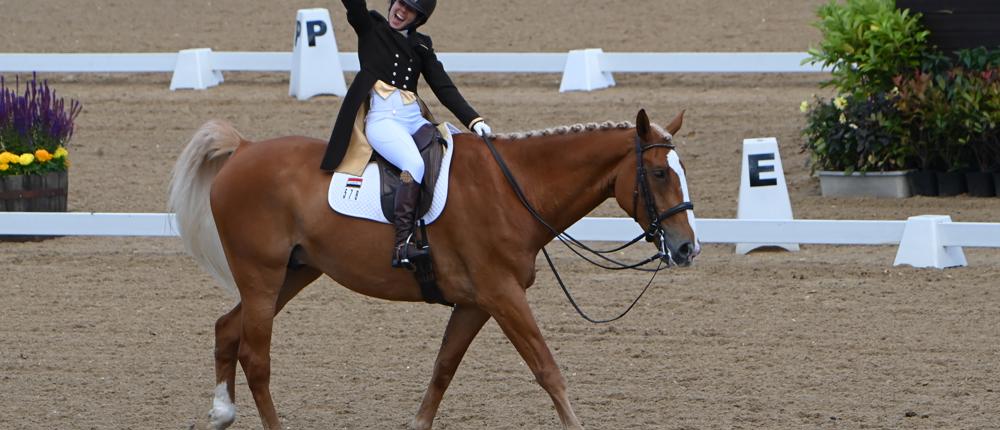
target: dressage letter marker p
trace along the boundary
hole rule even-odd
[[[742,170],[737,219],[754,219],[787,220],[793,219],[791,207],[776,138],[764,138],[762,139],[745,139],[743,144]],[[741,243],[736,245],[736,253],[744,254],[761,247],[779,247],[791,251],[798,251],[798,244]]]
[[[292,61],[289,95],[295,96],[300,100],[305,100],[320,94],[345,95],[347,90],[328,9],[299,9],[297,16]]]
[[[327,26],[325,22],[321,21],[307,21],[307,28],[308,44],[311,48],[316,46],[316,37],[326,34],[327,30]]]

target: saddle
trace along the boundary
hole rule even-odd
[[[424,124],[413,136],[424,163],[425,171],[422,183],[417,214],[418,219],[424,216],[430,209],[441,168],[446,142],[436,127],[430,124]],[[395,193],[400,183],[400,170],[375,152],[374,158],[379,169],[381,187],[380,194],[382,211],[385,217],[390,223],[394,221],[393,205]]]

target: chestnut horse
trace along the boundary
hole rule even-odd
[[[340,215],[329,208],[327,198],[331,175],[316,168],[327,142],[304,137],[285,137],[259,142],[246,141],[231,125],[212,120],[200,128],[177,160],[170,188],[170,201],[186,248],[219,282],[238,293],[240,302],[217,321],[215,351],[216,390],[210,420],[212,428],[225,429],[235,420],[234,391],[237,360],[241,366],[265,428],[281,428],[269,387],[272,320],[293,297],[323,273],[357,293],[388,300],[422,301],[420,290],[410,272],[389,267],[394,228],[389,225]],[[534,283],[536,255],[556,235],[532,216],[516,195],[482,139],[472,134],[455,135],[448,204],[436,222],[427,227],[441,293],[454,306],[426,393],[410,426],[417,429],[430,429],[444,393],[471,341],[490,318],[494,318],[552,400],[564,428],[582,428],[569,402],[565,381],[536,323],[526,297],[526,289]],[[630,123],[581,126],[517,137],[497,137],[496,148],[523,189],[526,200],[549,225],[561,232],[612,197],[640,225],[656,230],[649,238],[668,253],[676,265],[687,265],[699,251],[690,220],[683,172],[670,138],[681,127],[683,112],[665,129],[651,124],[642,110],[634,126]],[[656,208],[675,208],[661,214]]]

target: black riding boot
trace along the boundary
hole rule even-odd
[[[401,182],[394,199],[394,210],[395,242],[392,263],[392,267],[403,267],[413,271],[412,259],[426,253],[426,251],[419,248],[412,243],[418,200],[420,193],[420,184],[416,182],[408,171],[403,171],[400,175]]]

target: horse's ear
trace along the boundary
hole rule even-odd
[[[650,124],[649,119],[644,109],[640,109],[637,116],[636,122],[636,126],[637,134],[642,137],[646,137],[649,133],[650,129]]]
[[[686,111],[687,110],[682,110],[671,122],[666,128],[668,132],[672,135],[676,134],[680,129],[682,125],[683,121],[683,117]]]

